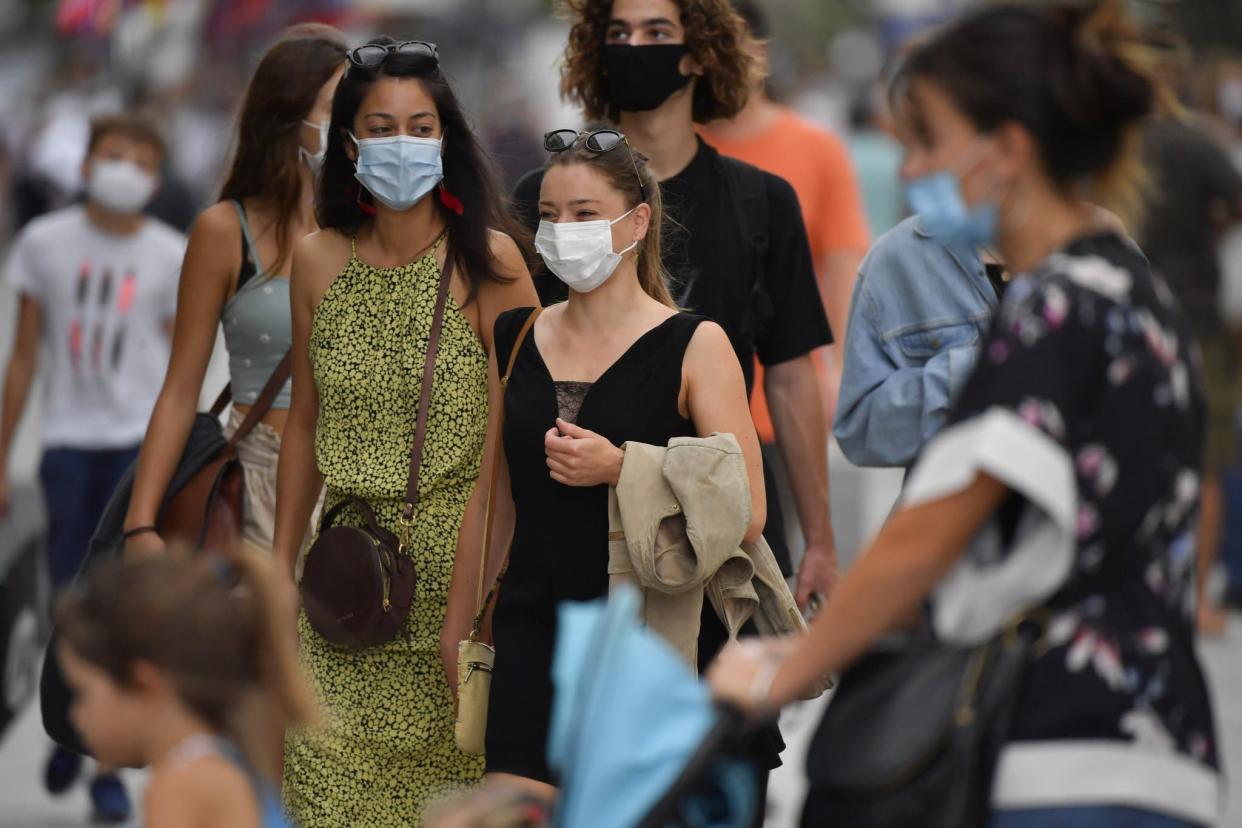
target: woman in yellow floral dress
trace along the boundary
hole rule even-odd
[[[354,50],[336,93],[317,203],[321,230],[295,248],[291,286],[294,340],[293,397],[279,466],[275,550],[291,573],[321,480],[329,508],[346,496],[360,496],[373,506],[382,525],[394,531],[403,499],[431,321],[445,255],[456,257],[435,367],[410,553],[418,580],[405,634],[382,646],[352,652],[336,649],[299,617],[298,631],[303,659],[326,710],[327,727],[317,732],[290,732],[286,745],[284,795],[290,814],[302,828],[419,825],[424,808],[439,797],[475,783],[482,773],[482,759],[458,752],[453,741],[452,657],[441,647],[449,589],[473,591],[477,572],[453,573],[460,548],[462,562],[477,561],[480,539],[461,525],[476,526],[487,495],[477,482],[492,460],[483,451],[491,399],[499,392],[490,338],[494,320],[502,311],[538,301],[515,242],[501,231],[508,222],[490,161],[476,140],[439,67],[435,46],[381,39]]]

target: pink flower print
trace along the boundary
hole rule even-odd
[[[1138,634],[1138,642],[1143,651],[1152,655],[1159,655],[1164,653],[1168,650],[1169,642],[1169,634],[1164,630],[1157,627],[1148,627],[1141,630]]]
[[[1195,732],[1190,735],[1188,745],[1190,753],[1193,757],[1202,761],[1207,758],[1211,745],[1211,740],[1203,734],[1199,732]]]
[[[1176,361],[1178,349],[1176,338],[1164,329],[1150,312],[1142,309],[1139,313],[1139,319],[1148,347],[1161,363],[1167,366],[1172,366]]]
[[[1048,331],[1048,326],[1041,318],[1034,316],[1029,316],[1019,321],[1017,325],[1017,335],[1022,344],[1028,347],[1035,345]]]
[[[1098,530],[1100,523],[1099,513],[1095,506],[1089,503],[1085,503],[1080,506],[1077,514],[1076,523],[1077,538],[1081,541],[1091,536]]]
[[[1057,439],[1063,439],[1065,431],[1064,420],[1058,408],[1051,402],[1027,397],[1018,407],[1019,417],[1033,427],[1040,429]]]
[[[1077,467],[1080,474],[1085,478],[1094,482],[1095,491],[1098,496],[1103,497],[1110,493],[1114,487],[1118,476],[1118,464],[1104,446],[1097,444],[1091,444],[1084,447],[1079,453],[1077,459]]]
[[[1089,665],[1093,668],[1096,674],[1114,691],[1122,689],[1125,683],[1125,671],[1116,645],[1089,628],[1082,628],[1067,652],[1066,660],[1067,668],[1074,673],[1082,672]]]
[[[1109,382],[1114,386],[1120,386],[1127,382],[1132,376],[1136,365],[1131,357],[1122,356],[1112,360],[1108,368],[1107,373]]]
[[[1145,575],[1148,588],[1157,596],[1163,596],[1166,592],[1168,583],[1166,574],[1158,562],[1153,562],[1147,567]]]
[[[1052,436],[1058,439],[1063,439],[1065,435],[1065,424],[1060,412],[1056,405],[1050,402],[1044,402],[1044,422],[1047,432]]]
[[[1038,401],[1031,399],[1026,399],[1019,407],[1019,416],[1030,425],[1036,428],[1040,428],[1042,424],[1042,407]]]
[[[1045,635],[1046,644],[1051,648],[1061,646],[1074,638],[1081,622],[1079,614],[1073,611],[1066,611],[1053,617],[1049,623]]]
[[[997,339],[990,344],[988,352],[989,357],[993,364],[1001,365],[1008,359],[1009,353],[1009,347],[1003,340]]]
[[[1077,458],[1077,465],[1079,473],[1088,478],[1096,477],[1107,456],[1107,450],[1100,444],[1090,444],[1081,448]]]
[[[1199,493],[1199,477],[1193,470],[1183,469],[1177,476],[1174,482],[1174,490],[1173,497],[1166,503],[1164,518],[1166,526],[1170,528],[1175,528],[1188,513],[1196,506]]]
[[[1050,286],[1046,292],[1043,310],[1043,317],[1050,328],[1055,329],[1059,327],[1068,314],[1069,306],[1069,301],[1064,291],[1055,286]]]

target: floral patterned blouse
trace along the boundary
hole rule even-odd
[[[1214,823],[1220,799],[1217,747],[1206,683],[1194,650],[1195,536],[1204,430],[1204,406],[1196,354],[1168,291],[1133,245],[1111,233],[1085,237],[1066,246],[1010,285],[946,429],[929,443],[903,494],[908,506],[962,491],[983,471],[1008,485],[1010,502],[988,521],[932,596],[930,616],[935,632],[945,640],[972,644],[997,634],[1016,613],[1039,605],[1051,609],[1044,650],[1032,666],[1013,733],[997,770],[993,804],[1000,808],[1048,807],[1067,804],[1123,804],[1170,814],[1193,822]]]

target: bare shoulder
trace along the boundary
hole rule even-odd
[[[145,812],[148,826],[212,826],[244,828],[260,828],[261,815],[251,782],[235,764],[220,756],[206,756],[179,767],[161,770],[154,774],[145,796]]]
[[[230,201],[220,201],[205,209],[195,221],[191,231],[191,241],[198,241],[212,246],[223,245],[230,241],[234,243],[233,247],[221,248],[230,252],[236,252],[240,256],[241,227],[236,209]]]
[[[195,293],[196,299],[217,298],[222,303],[228,292],[232,290],[241,260],[242,235],[237,214],[233,204],[226,201],[214,204],[199,214],[191,230],[182,265],[181,276],[182,289],[189,285]],[[216,303],[203,301],[192,304],[195,311],[218,315],[219,307]]]
[[[526,264],[519,247],[512,237],[501,231],[493,229],[489,231],[489,245],[490,253],[500,266],[501,271],[510,276],[528,276]]]
[[[301,255],[308,260],[323,258],[332,260],[324,263],[328,267],[343,265],[351,255],[351,243],[349,238],[339,231],[335,229],[328,228],[315,231],[298,240],[294,251],[295,255]]]
[[[336,229],[322,229],[297,240],[293,250],[291,278],[299,291],[308,291],[315,297],[320,297],[349,261],[351,254],[350,240]]]
[[[719,324],[710,320],[705,320],[698,325],[690,340],[687,350],[687,357],[696,361],[702,361],[709,364],[726,357],[730,357],[736,360],[736,356],[728,336]]]

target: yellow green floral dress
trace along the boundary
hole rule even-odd
[[[283,793],[290,815],[301,828],[418,826],[425,808],[444,795],[471,785],[482,776],[483,759],[462,754],[454,745],[451,694],[441,665],[439,641],[462,516],[478,475],[487,422],[487,352],[450,295],[446,309],[434,376],[420,480],[420,494],[411,547],[418,582],[405,636],[359,653],[338,650],[316,634],[302,614],[298,626],[302,658],[324,707],[326,726],[318,732],[291,732],[286,741]],[[329,288],[315,311],[308,348],[319,398],[316,459],[326,485],[325,511],[347,495],[360,496],[372,504],[381,523],[395,532],[405,490],[423,369],[439,278],[435,249],[411,264],[382,270],[359,261],[355,249],[346,267]],[[349,509],[342,520],[359,520]]]

